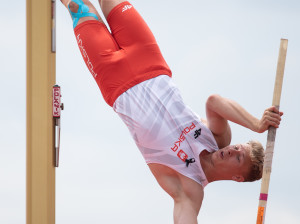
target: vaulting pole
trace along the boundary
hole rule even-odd
[[[26,224],[55,224],[55,183],[54,148],[54,128],[52,114],[52,87],[55,83],[55,47],[53,47],[53,24],[55,0],[27,0],[26,4],[27,16],[27,88],[26,129],[27,133],[26,140],[26,198]]]
[[[258,210],[257,219],[257,224],[263,224],[265,221],[266,210],[268,194],[272,164],[273,155],[276,133],[276,128],[270,127],[268,130],[267,144],[265,152],[265,159],[262,179]],[[273,97],[273,101],[272,105],[279,109],[280,105],[280,100],[283,80],[284,72],[286,57],[288,41],[287,39],[281,39],[279,54],[277,68],[276,79],[274,89]]]

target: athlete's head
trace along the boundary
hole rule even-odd
[[[219,150],[212,155],[212,161],[213,165],[218,171],[218,176],[222,179],[232,180],[240,182],[247,182],[261,179],[263,166],[264,156],[264,151],[262,145],[257,141],[250,141],[249,143],[243,144],[230,145],[226,147]]]

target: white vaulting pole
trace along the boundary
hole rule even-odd
[[[259,202],[257,217],[257,224],[265,224],[266,209],[267,203],[270,178],[274,148],[276,133],[276,128],[270,126],[268,130],[267,143],[265,153],[265,157],[263,173],[261,187]],[[280,100],[282,87],[284,72],[286,57],[288,41],[287,39],[281,39],[279,54],[277,68],[276,79],[274,89],[273,97],[273,101],[272,105],[279,109],[280,104]]]

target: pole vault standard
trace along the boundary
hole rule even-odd
[[[55,152],[54,139],[55,133],[53,116],[52,111],[53,106],[52,101],[53,86],[55,82],[55,0],[27,0],[26,4],[27,24],[27,76],[26,83],[27,87],[26,96],[27,101],[26,114],[26,188],[26,224],[55,224]]]
[[[274,147],[276,134],[276,128],[272,127],[269,127],[268,132],[267,140],[267,144],[265,152],[265,159],[262,179],[261,186],[258,211],[257,218],[257,224],[264,224],[265,222],[266,209],[267,203],[268,193],[272,163]],[[286,57],[288,41],[287,39],[281,39],[279,54],[277,68],[276,79],[274,89],[273,97],[273,101],[272,105],[279,109],[280,105],[280,101],[284,72]]]

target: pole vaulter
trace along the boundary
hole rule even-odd
[[[257,219],[257,224],[264,224],[265,222],[266,207],[267,205],[268,193],[272,163],[276,133],[276,127],[270,126],[268,130],[267,143],[265,154],[265,159],[262,179],[258,210]],[[287,39],[281,39],[279,54],[277,68],[276,79],[274,88],[273,99],[272,105],[276,107],[279,111],[282,87],[284,72],[286,57],[288,41]]]
[[[258,133],[262,133],[272,126],[278,128],[283,114],[274,106],[267,108],[260,119],[252,115],[244,108],[235,101],[216,94],[210,95],[205,103],[206,109],[206,115],[200,116],[185,104],[179,90],[172,80],[172,72],[162,54],[153,34],[145,21],[132,4],[125,0],[99,0],[101,11],[105,17],[101,16],[91,2],[87,0],[60,0],[72,18],[75,37],[84,62],[98,86],[106,103],[116,112],[127,127],[144,159],[159,185],[174,199],[173,219],[175,224],[196,224],[204,196],[204,188],[211,182],[222,180],[230,180],[238,182],[251,182],[261,179],[263,170],[264,150],[261,144],[257,141],[252,140],[246,143],[236,144],[230,144],[232,135],[228,120]],[[200,91],[202,83],[195,90]]]

